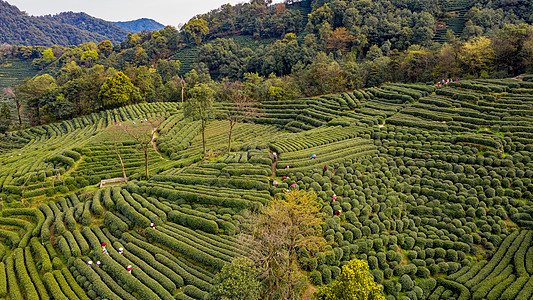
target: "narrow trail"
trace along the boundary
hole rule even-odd
[[[273,179],[275,176],[275,172],[277,164],[277,161],[274,161],[272,165],[272,173],[271,178]]]
[[[155,142],[154,141],[156,137],[156,132],[157,128],[154,128],[151,133],[152,133],[152,138],[150,142],[152,144],[153,148],[160,157],[161,159],[166,161],[168,162],[171,161],[163,157],[159,151]]]

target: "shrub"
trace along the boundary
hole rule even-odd
[[[206,281],[199,278],[193,275],[188,272],[181,266],[175,261],[169,257],[168,257],[163,254],[157,253],[155,256],[156,260],[160,262],[181,276],[186,284],[190,284],[195,286],[203,290],[210,291],[213,289],[212,285]],[[169,253],[164,253],[167,254]]]
[[[401,289],[403,292],[412,290],[414,286],[414,283],[409,275],[408,275],[405,274],[400,277],[399,281],[402,287]]]
[[[74,230],[72,233],[81,251],[82,256],[83,255],[87,255],[89,253],[90,249],[88,243],[78,230]]]
[[[16,248],[14,254],[15,265],[18,277],[23,288],[26,294],[29,299],[38,299],[39,297],[37,291],[27,270],[25,264],[25,260],[23,250],[22,248]],[[11,284],[9,288],[12,288]]]
[[[62,268],[63,266],[63,264],[60,258],[58,257],[54,257],[52,261],[53,268],[56,270],[58,270]]]
[[[145,258],[140,258],[136,256],[128,251],[124,251],[124,257],[133,263],[136,267],[140,267],[146,275],[155,280],[164,288],[172,294],[176,289],[176,285],[166,276],[165,276],[149,264],[144,261]],[[115,246],[118,247],[123,245],[116,243]]]
[[[104,190],[104,194],[103,201],[104,205],[107,209],[108,210],[113,210],[115,209],[115,205],[111,197],[111,188],[105,188]]]
[[[173,250],[178,252],[189,258],[200,262],[218,269],[221,269],[225,262],[218,258],[216,258],[204,252],[198,250],[194,247],[178,240],[163,233],[151,228],[147,228],[145,231],[146,236],[150,239],[158,243],[165,245]]]
[[[54,299],[61,300],[68,300],[68,299],[62,291],[60,286],[54,276],[51,272],[47,272],[49,273],[45,273],[43,277],[43,281],[52,295]]]
[[[402,286],[398,281],[394,280],[389,280],[391,281],[386,281],[383,286],[384,286],[384,289],[385,293],[395,296],[399,296],[398,295],[402,288]]]
[[[94,214],[98,216],[101,216],[103,213],[103,208],[101,204],[102,190],[100,189],[95,192],[95,193],[92,200],[92,204],[91,208]]]
[[[183,289],[183,293],[195,299],[207,299],[208,293],[199,289],[196,287],[192,285],[188,285]]]
[[[124,286],[129,288],[133,292],[138,293],[142,298],[151,299],[157,299],[159,293],[157,294],[151,289],[141,282],[137,277],[137,275],[132,276],[128,272],[125,267],[120,264],[108,255],[101,253],[97,252],[95,256],[96,259],[100,260],[105,269],[115,280],[119,280],[124,283]],[[142,271],[138,268],[134,268],[132,272],[140,275]],[[146,284],[148,277],[147,277],[142,279]]]
[[[63,275],[68,284],[72,289],[74,293],[78,296],[80,300],[89,300],[85,292],[78,284],[70,271],[69,271],[66,267],[61,269],[61,272]]]
[[[523,276],[525,277],[520,277],[508,286],[502,294],[501,293],[500,299],[504,300],[521,299],[516,296],[519,294],[530,278],[531,277],[527,277]]]
[[[94,270],[101,281],[106,283],[110,290],[110,291],[114,293],[122,299],[133,300],[137,299],[128,292],[107,273],[101,268],[94,268],[90,270]],[[99,286],[97,286],[97,288],[102,288]],[[88,280],[86,283],[89,284]]]
[[[66,231],[63,235],[64,239],[65,238],[68,243],[70,249],[71,255],[77,257],[81,256],[81,250],[78,245],[73,235],[70,231]],[[65,255],[66,259],[67,258],[70,256]]]
[[[469,290],[465,286],[453,281],[448,280],[441,278],[437,278],[437,282],[438,284],[443,286],[448,289],[449,289],[458,294],[459,294],[458,300],[469,300],[471,295]]]
[[[418,285],[422,290],[423,292],[424,298],[428,298],[431,293],[435,288],[437,284],[436,280],[432,278],[425,280],[419,282]]]
[[[121,190],[117,187],[113,187],[112,190],[113,199],[115,204],[116,210],[119,211],[136,225],[142,228],[145,228],[149,226],[151,222],[148,218],[140,213],[132,206],[127,202],[121,194]]]
[[[513,278],[511,282],[514,280],[514,275],[512,275],[513,267],[509,264],[502,273],[497,276],[494,275],[489,277],[482,281],[482,285],[476,286],[474,293],[472,294],[473,299],[481,299],[486,298],[488,293],[494,288],[495,288],[498,283],[506,282],[506,287],[511,283],[507,281],[511,275]]]
[[[11,299],[23,299],[23,297],[18,284],[15,271],[15,267],[14,260],[13,256],[8,256],[5,261],[7,277],[7,285],[9,288],[8,292]]]
[[[51,210],[49,206],[43,203],[39,207],[39,208],[46,216],[46,218],[42,225],[40,234],[42,239],[45,240],[49,240],[50,238],[50,226],[54,220],[54,214],[52,210]]]
[[[68,299],[79,299],[78,297],[71,288],[60,270],[55,270],[52,272],[54,276],[62,291],[67,298]],[[66,268],[61,268],[64,269]]]
[[[331,274],[331,270],[327,267],[323,269],[321,273],[322,273],[322,278],[323,284],[327,284],[331,283],[332,279]]]
[[[106,211],[104,215],[104,222],[108,227],[113,235],[117,236],[121,236],[122,234],[123,233],[128,231],[129,229],[128,225],[118,217],[110,211]]]
[[[170,279],[174,283],[177,288],[184,286],[183,278],[168,267],[162,264],[155,259],[149,252],[130,242],[126,246],[127,250],[134,254],[138,257],[142,258],[145,262],[165,276],[165,277]]]
[[[505,278],[500,282],[491,290],[490,291],[487,296],[487,300],[494,300],[501,299],[501,296],[504,291],[515,281],[515,275],[511,274],[511,275],[506,278]]]
[[[3,262],[0,262],[0,297],[4,298],[7,294],[7,281],[5,265]]]
[[[322,277],[322,273],[317,270],[313,270],[309,275],[310,281],[313,285],[321,285],[323,281]]]
[[[35,209],[23,208],[16,208],[14,209],[4,209],[2,212],[2,216],[6,217],[11,216],[15,216],[19,215],[26,216],[31,216],[36,218],[37,220],[37,225],[33,228],[32,235],[33,236],[37,236],[41,233],[41,229],[45,221],[45,217],[43,213],[39,210]]]
[[[49,272],[52,270],[52,263],[45,247],[40,243],[36,237],[35,237],[30,240],[31,244],[31,247],[35,253],[37,257],[41,263],[41,267],[44,273]]]
[[[215,234],[219,232],[218,224],[214,221],[192,215],[185,214],[175,210],[172,210],[168,215],[168,219],[171,221],[181,225],[188,226],[195,229],[199,229],[209,233]]]
[[[373,274],[374,280],[376,283],[381,284],[383,282],[384,278],[384,272],[380,270],[374,270]]]

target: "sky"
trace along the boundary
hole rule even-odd
[[[74,0],[7,0],[7,2],[18,7],[22,11],[35,16],[54,14],[67,11],[80,12],[84,12],[94,17],[100,18],[109,21],[127,21],[142,18],[151,18],[164,25],[172,25],[176,27],[180,24],[183,24],[196,15],[218,8],[222,5],[227,3],[234,4],[249,2],[249,0],[198,0],[194,1],[178,0]],[[282,2],[282,0],[272,2],[277,3]]]

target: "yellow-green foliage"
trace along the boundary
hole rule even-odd
[[[341,275],[329,286],[319,287],[315,295],[319,300],[352,299],[361,299],[384,300],[385,298],[382,293],[380,285],[374,282],[370,274],[368,265],[365,261],[355,259],[350,261],[349,261],[347,265],[343,266]]]

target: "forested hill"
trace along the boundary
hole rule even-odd
[[[122,42],[128,34],[128,31],[108,21],[93,17],[83,12],[78,13],[72,12],[63,12],[55,15],[48,15],[41,17],[51,21],[63,24],[72,25],[81,30],[96,33],[114,42]]]
[[[247,96],[260,100],[279,100],[294,99],[380,86],[387,82],[401,83],[436,82],[444,79],[505,78],[533,72],[533,46],[532,3],[527,1],[442,0],[437,2],[428,0],[389,0],[357,1],[325,0],[289,1],[274,4],[266,0],[253,0],[247,3],[225,6],[192,18],[179,30],[171,26],[153,32],[145,31],[130,34],[121,42],[114,45],[107,39],[97,44],[74,42],[78,47],[0,45],[0,72],[10,76],[0,77],[0,86],[13,88],[15,93],[4,93],[14,111],[15,99],[22,99],[22,112],[32,124],[49,123],[95,112],[104,108],[99,95],[103,83],[121,70],[125,76],[115,78],[130,81],[132,91],[122,105],[144,101],[186,101],[196,83],[209,84],[222,99],[228,95],[227,90],[246,90]],[[46,22],[75,30],[72,25],[58,23],[47,17],[37,18],[29,17],[4,2],[0,2],[11,9],[2,13],[21,16],[25,26],[35,26],[31,21]],[[55,16],[55,20],[73,20],[87,15],[67,13]],[[10,86],[23,80],[24,74],[34,74],[38,69],[40,75],[18,86]],[[36,69],[18,73],[12,65],[20,65]],[[41,30],[29,31],[33,35],[40,34],[50,39],[60,35],[45,35]],[[0,31],[13,27],[12,22],[5,22],[11,26],[0,25]],[[85,28],[99,28],[87,23]]]
[[[29,16],[24,12],[4,1],[0,1],[0,43],[34,46],[40,45],[44,46],[59,45],[76,45],[89,42],[99,42],[105,40],[109,40],[115,43],[122,41],[127,35],[127,31],[109,22],[95,18],[83,13],[63,13],[53,16],[49,16],[39,17]]]
[[[165,26],[162,24],[152,19],[144,18],[139,19],[130,21],[124,21],[110,22],[121,28],[129,32],[140,32],[144,30],[151,31],[163,29]]]

